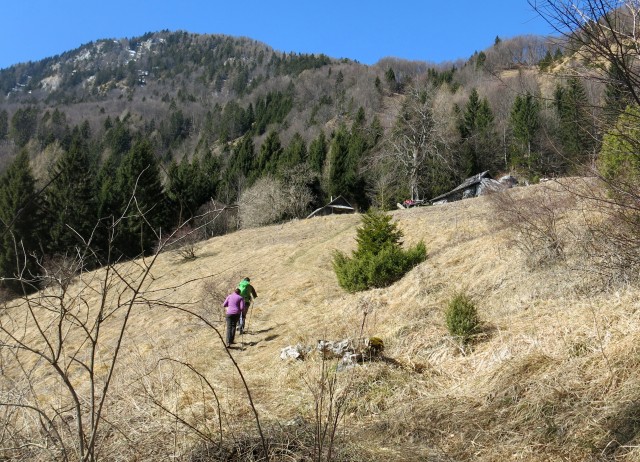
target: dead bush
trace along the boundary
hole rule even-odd
[[[14,297],[11,292],[7,289],[1,286],[0,287],[0,304],[3,303],[10,301]]]
[[[568,211],[575,207],[576,199],[574,195],[546,186],[537,186],[528,190],[526,195],[519,194],[520,190],[516,189],[492,194],[490,198],[493,209],[492,219],[505,228],[513,230],[512,243],[524,254],[528,264],[533,267],[565,259],[565,250],[568,239],[564,219]]]
[[[633,283],[637,282],[640,269],[640,212],[630,207],[599,201],[596,206],[597,214],[588,222],[585,237],[581,240],[583,249],[589,263],[589,271],[598,273],[607,284]]]
[[[58,286],[64,289],[68,288],[71,283],[81,274],[85,267],[87,260],[80,255],[75,256],[66,254],[64,255],[56,255],[46,258],[39,264],[42,275],[40,278],[39,285],[41,288],[56,287]]]
[[[250,188],[244,191],[240,198],[240,204],[239,215],[242,228],[250,228],[264,226],[271,224],[276,223],[282,219],[286,205],[286,199],[280,183],[275,179],[269,177],[265,177],[260,179]]]
[[[204,240],[205,236],[202,228],[200,228],[189,226],[182,226],[174,231],[161,245],[164,249],[174,251],[185,260],[195,259],[197,257],[196,252],[196,244],[201,241]]]
[[[270,177],[264,177],[258,180],[253,186],[242,193],[240,200],[239,216],[242,229],[264,226],[280,222],[287,219],[305,217],[313,198],[313,197],[303,178],[304,172],[289,171],[285,173],[283,181]]]
[[[239,228],[238,223],[238,210],[236,206],[229,206],[223,203],[214,200],[213,199],[199,208],[197,214],[193,221],[195,227],[202,228],[205,239],[226,234],[235,231]]]
[[[225,299],[237,285],[244,275],[239,272],[234,272],[224,277],[211,277],[204,280],[201,287],[201,293],[200,300],[202,313],[211,313],[210,318],[214,321],[223,322],[225,319],[225,310],[222,305]]]

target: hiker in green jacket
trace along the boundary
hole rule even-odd
[[[250,277],[245,277],[238,285],[238,289],[240,289],[240,295],[243,297],[245,305],[244,309],[240,317],[238,328],[239,328],[239,333],[243,334],[245,326],[245,322],[248,312],[250,306],[253,299],[257,298],[257,294],[254,288],[250,283]]]

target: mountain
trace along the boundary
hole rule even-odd
[[[18,64],[0,72],[0,168],[32,139],[31,157],[36,158],[55,141],[65,144],[64,138],[73,127],[87,122],[102,158],[108,155],[107,128],[110,121],[121,120],[132,132],[152,139],[157,155],[165,161],[190,157],[204,149],[209,149],[224,157],[235,141],[249,132],[258,150],[269,130],[276,131],[284,148],[298,133],[307,145],[321,133],[331,136],[342,123],[350,129],[360,110],[378,140],[384,139],[395,122],[406,88],[413,82],[427,78],[437,86],[447,85],[451,90],[441,92],[443,99],[461,107],[472,88],[484,88],[493,105],[494,92],[505,83],[493,78],[493,83],[481,82],[497,72],[515,68],[532,68],[544,57],[543,51],[555,47],[547,39],[536,37],[519,37],[497,43],[495,47],[470,57],[468,62],[436,64],[389,58],[369,67],[346,59],[337,60],[324,55],[308,55],[279,52],[262,43],[247,38],[162,31],[135,38],[99,40],[42,61]],[[445,189],[468,172],[454,172]],[[454,106],[449,104],[443,110],[452,118]],[[495,117],[502,120],[507,114],[499,113]],[[58,117],[52,120],[52,113],[57,110]]]

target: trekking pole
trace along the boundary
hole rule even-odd
[[[248,322],[247,324],[249,308],[242,316],[243,318],[243,321],[241,333],[241,339],[242,349],[244,352],[245,345],[244,336],[247,331],[248,327]]]
[[[249,310],[248,309],[245,318],[244,330],[247,331],[248,331],[248,314]],[[251,303],[250,308],[253,307],[254,310],[255,308],[255,298]]]

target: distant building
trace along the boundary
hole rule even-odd
[[[355,209],[348,202],[348,201],[341,196],[339,196],[326,205],[313,211],[307,218],[310,218],[316,216],[323,216],[335,214],[355,213]]]
[[[446,193],[431,199],[429,202],[433,204],[440,204],[483,195],[492,192],[510,188],[517,184],[517,180],[511,176],[506,176],[497,181],[490,175],[488,171],[484,171],[467,179],[454,189]]]

